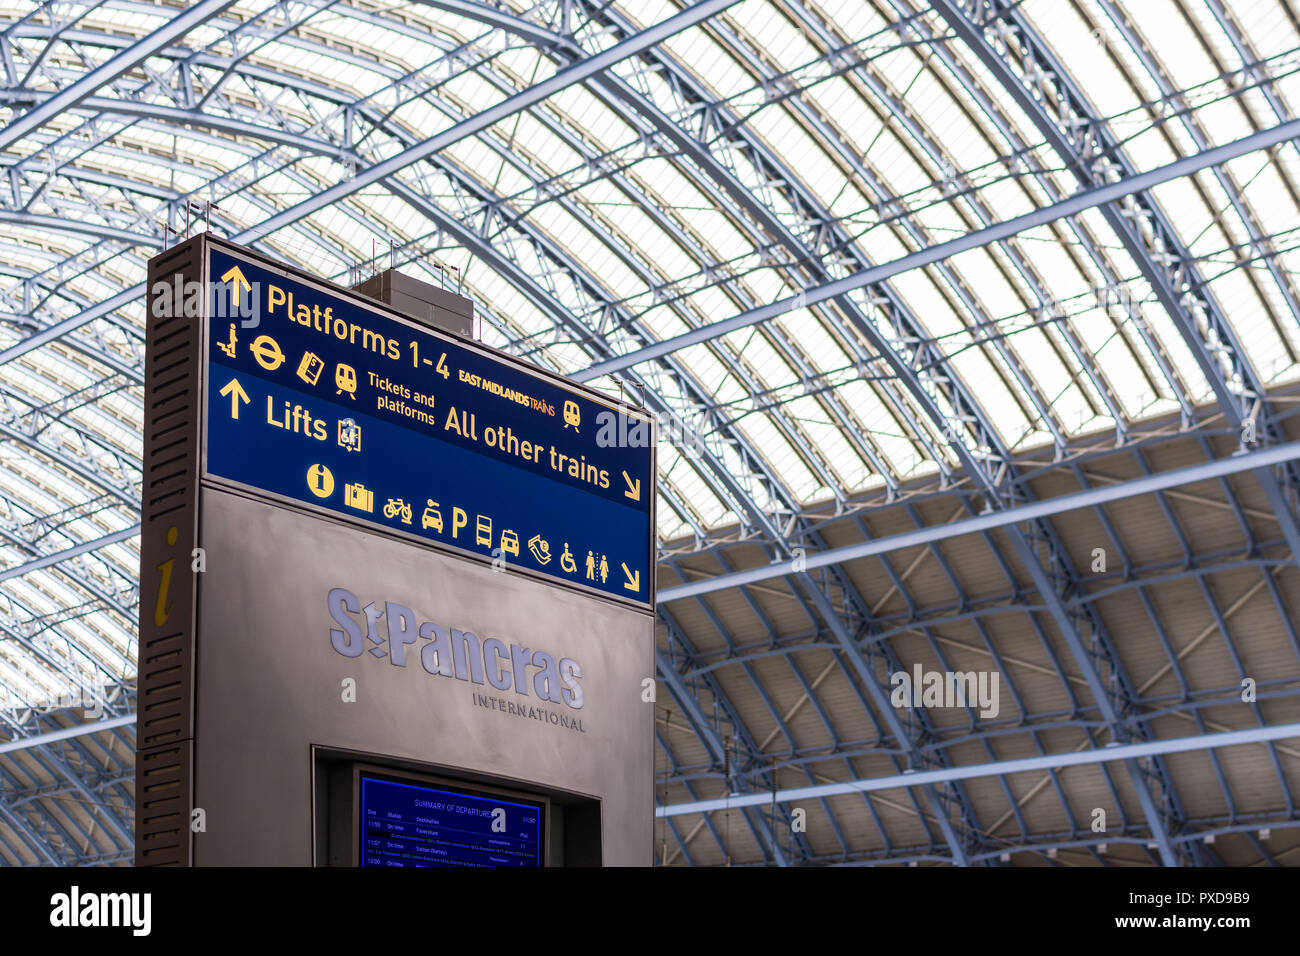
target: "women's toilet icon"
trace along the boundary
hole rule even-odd
[[[577,569],[573,555],[569,549],[569,544],[565,541],[563,553],[560,560],[561,566],[567,573],[574,573]]]

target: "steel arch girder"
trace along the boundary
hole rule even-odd
[[[1046,111],[1041,100],[1025,88],[985,33],[997,19],[1007,23],[1022,42],[1022,54],[1045,66],[1069,101],[1069,108],[1086,121],[1094,138],[1103,145],[1099,151],[1129,176],[1135,171],[1076,89],[1071,78],[1019,14],[991,0],[967,0],[966,6],[977,12],[973,16],[952,0],[935,0],[936,10],[1030,118],[1086,188],[1098,184],[1093,169],[1096,158],[1085,155]],[[1245,404],[1250,397],[1262,401],[1265,391],[1243,349],[1171,225],[1165,222],[1158,208],[1145,194],[1136,194],[1135,200],[1158,226],[1165,245],[1187,274],[1185,289],[1197,290],[1201,311],[1233,369],[1249,391],[1236,400],[1223,369],[1210,352],[1177,290],[1170,284],[1171,275],[1157,263],[1149,247],[1112,203],[1099,209],[1161,301],[1214,392],[1216,400],[1233,428],[1240,428],[1246,417]],[[1294,555],[1300,553],[1300,529],[1271,470],[1259,469],[1255,473]],[[1063,631],[1091,684],[1101,682],[1076,634]],[[1157,831],[1153,828],[1166,866],[1176,861],[1167,833]],[[1145,810],[1151,801],[1150,791],[1139,781],[1136,765],[1128,765]],[[1068,619],[1052,608],[1059,629]],[[1016,543],[1023,556],[1029,553],[1022,538]],[[1266,417],[1264,427],[1276,433]]]
[[[1054,607],[1054,616],[1059,623],[1067,620],[1064,609],[1055,591],[1037,563],[1037,559],[1031,556],[1027,562],[1037,588],[1044,593],[1044,598]],[[1156,817],[1152,816],[1154,812],[1154,804],[1141,781],[1135,777],[1134,782],[1138,787],[1144,807],[1158,840],[1167,854],[1169,849],[1167,836],[1162,838],[1163,828]],[[894,366],[895,372],[905,381],[915,397],[919,398],[927,392],[919,378],[907,363],[891,362]],[[859,318],[860,330],[866,331],[869,338],[877,339],[873,343],[882,354],[891,355],[892,351],[889,344],[876,334],[863,320]],[[985,474],[983,470],[958,442],[953,442],[959,456],[964,459],[969,472],[977,476]],[[937,424],[946,418],[931,401],[928,395],[921,402],[931,419]],[[977,411],[978,406],[972,397],[963,396],[963,400],[955,404]],[[989,443],[999,448],[1000,442],[996,443],[996,434],[991,427],[986,425],[986,432],[990,437]],[[1073,636],[1072,645],[1082,647],[1071,623],[1069,633]],[[959,379],[951,375],[950,383],[959,388]],[[1021,539],[1022,557],[1030,553]],[[982,415],[976,411],[971,417],[976,420],[982,420]],[[946,817],[939,813],[941,825],[947,825]],[[1101,686],[1099,680],[1093,684],[1094,691]],[[945,835],[952,839],[951,830],[946,830]],[[1000,449],[1005,460],[1007,455],[1005,450]],[[1167,862],[1173,857],[1166,855]],[[1099,698],[1099,703],[1105,704]]]
[[[674,698],[687,716],[705,748],[720,767],[726,760],[725,747],[701,710],[698,702],[685,683],[677,670],[664,654],[656,648],[656,670]],[[763,828],[777,866],[788,866],[789,862],[770,828]],[[719,694],[719,698],[730,709],[726,696]],[[724,781],[724,787],[730,786],[730,781]]]
[[[71,85],[61,90],[43,103],[14,119],[0,134],[0,151],[4,150],[64,111],[73,109],[85,98],[101,87],[108,84],[178,38],[234,5],[234,0],[204,0],[178,13],[168,21]]]
[[[574,324],[573,320],[559,303],[533,279],[523,273],[516,263],[502,255],[480,236],[448,215],[405,184],[391,178],[384,183],[396,196],[411,204],[425,216],[453,234],[464,244],[486,261],[491,262],[496,270],[541,311],[563,325]],[[766,517],[744,490],[737,485],[726,467],[710,458],[713,474],[730,486],[729,491],[760,524],[766,524],[774,537],[777,533]],[[667,403],[662,401],[657,394],[651,393],[652,404],[658,412],[671,411]],[[575,262],[569,261],[565,265],[577,276],[582,276],[583,271]],[[780,853],[777,841],[769,834],[766,839],[775,852]],[[579,327],[575,330],[586,335],[590,332],[584,327]],[[719,691],[719,698],[725,701],[727,697]],[[702,740],[711,753],[714,748]],[[589,280],[585,280],[588,287],[595,287]]]
[[[1090,111],[1073,80],[1017,11],[1003,7],[997,0],[934,0],[935,9],[1031,120],[1086,188],[1098,185],[1097,163],[1104,159],[1127,177],[1135,172],[1119,145]],[[1125,215],[1112,203],[1101,205],[1100,211],[1157,296],[1214,393],[1217,402],[1232,428],[1241,430],[1250,401],[1259,401],[1262,429],[1276,440],[1280,435],[1267,412],[1264,387],[1236,335],[1198,271],[1195,262],[1155,202],[1144,193],[1130,194],[1146,220],[1158,230],[1156,236],[1183,276],[1183,292],[1174,286],[1174,274],[1156,261],[1155,255]],[[1063,101],[1090,134],[1082,144],[1095,144],[1095,156],[1088,156],[1048,114],[1041,100],[1025,87],[986,34],[995,20],[1005,23],[1024,45],[1024,52],[1046,76],[1055,76]],[[1263,469],[1256,474],[1294,554],[1300,555],[1300,528],[1272,472]],[[1194,301],[1219,347],[1212,351],[1184,301]],[[1220,360],[1231,366],[1232,378],[1240,380],[1238,399]],[[988,14],[976,19],[963,6]]]
[[[663,132],[667,133],[679,147],[685,148],[697,163],[705,167],[719,183],[736,197],[751,215],[770,230],[784,237],[784,242],[797,253],[806,252],[779,221],[767,209],[747,195],[713,159],[707,150],[695,147],[695,142],[674,124],[670,123],[658,113],[657,109],[620,81],[606,77],[599,77],[593,82],[608,87],[613,86],[615,95],[629,102]],[[768,153],[768,161],[772,168],[783,168],[777,159]],[[857,312],[852,303],[845,300],[842,304],[850,314]],[[956,856],[961,851],[955,842],[953,848]],[[858,315],[858,321],[865,325],[865,319]],[[799,257],[806,261],[809,257],[805,254]]]
[[[1054,588],[1051,588],[1049,593],[1045,595],[1056,606],[1054,609],[1057,613],[1053,614],[1059,623],[1066,619],[1063,614],[1063,608],[1060,604],[1059,598],[1056,597]],[[1032,571],[1036,570],[1035,580],[1036,586],[1042,589],[1045,579],[1042,575],[1041,568],[1037,568],[1037,564],[1035,559]],[[906,379],[912,379],[912,384],[919,386],[920,384],[907,368],[903,368],[902,377]],[[942,420],[943,416],[930,410],[930,417],[937,422]],[[972,463],[968,457],[966,461],[968,469],[977,474],[981,473],[982,469],[976,468],[969,468]],[[1028,549],[1022,539],[1021,546],[1022,556],[1028,554]],[[1160,828],[1157,822],[1153,821],[1153,831],[1159,831]],[[1077,633],[1075,633],[1072,624],[1069,632],[1074,634],[1077,644]],[[973,401],[971,401],[969,407],[977,408]],[[781,168],[780,164],[774,163],[774,168]],[[958,451],[960,457],[962,450],[959,446]],[[1148,803],[1148,809],[1151,809]]]
[[[816,260],[809,251],[768,208],[751,196],[711,153],[677,125],[672,123],[651,103],[621,80],[602,75],[593,82],[610,89],[613,95],[628,103],[682,149],[746,210],[759,225],[774,235],[794,253],[799,261],[812,265]],[[956,860],[964,864],[967,856],[939,803],[933,790],[927,792]],[[870,680],[873,691],[879,691],[858,647],[850,640],[842,647],[863,680]],[[853,302],[844,295],[839,304],[858,326],[870,325]],[[816,584],[809,578],[803,583],[815,592],[814,596],[824,616],[830,605]],[[827,622],[839,637],[848,634],[834,612]],[[765,148],[765,159],[774,170],[786,168]],[[900,725],[893,728],[896,733],[903,733],[900,742],[910,742],[910,737]],[[906,308],[885,289],[890,301],[900,310]],[[840,585],[848,593],[853,590],[841,573]],[[797,178],[787,169],[787,182],[798,182]],[[803,196],[804,205],[813,206],[809,197]],[[860,596],[853,594],[853,600],[861,605]],[[884,715],[888,722],[893,715],[892,710]],[[818,265],[813,267],[824,276]]]
[[[428,217],[437,221],[490,262],[494,263],[497,270],[510,279],[512,285],[550,314],[555,314],[555,309],[547,301],[549,297],[531,278],[522,274],[514,263],[502,256],[481,238],[445,215],[400,181],[390,180],[385,183],[400,197],[415,205]],[[965,861],[967,856],[940,805],[936,801],[934,809],[949,842],[955,861]],[[784,537],[751,500],[748,504],[748,509],[762,525],[766,524],[765,534],[775,545],[784,542]],[[870,669],[862,659],[860,650],[855,647],[846,649],[847,656],[858,659],[859,673],[868,673]],[[713,472],[727,482],[730,478],[729,471],[719,463],[713,465]],[[734,487],[730,490],[744,501],[749,498],[741,488]],[[581,273],[576,264],[570,262],[567,266],[576,273]],[[808,578],[807,585],[815,589],[817,584]],[[906,735],[900,740],[909,741],[910,737]],[[969,814],[971,810],[967,806],[963,811]],[[911,748],[915,743],[906,743]]]
[[[60,449],[48,446],[4,423],[0,423],[0,435],[7,440],[28,446],[41,455],[49,458],[76,475],[88,484],[99,487],[119,500],[126,507],[133,510],[139,507],[139,499],[132,489],[124,489],[111,481],[86,462],[73,459]]]
[[[146,246],[161,249],[163,245],[162,236],[144,235],[105,224],[16,211],[0,208],[0,223],[7,223],[25,226],[40,230],[87,235],[102,239],[112,239],[129,243],[134,246]]]
[[[177,126],[198,126],[298,149],[304,154],[320,156],[344,163],[361,160],[354,150],[334,142],[285,129],[279,129],[230,116],[150,102],[142,102],[113,97],[91,96],[82,101],[81,108],[92,110],[98,115],[116,115],[138,119],[146,119]],[[0,89],[0,102],[28,99],[38,103],[46,101],[53,96],[42,90]],[[151,161],[167,163],[166,157],[151,157]]]

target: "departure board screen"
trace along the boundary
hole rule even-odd
[[[464,792],[362,775],[360,779],[360,865],[395,867],[436,866],[496,867],[501,866],[538,867],[543,865],[543,805],[477,793]]]

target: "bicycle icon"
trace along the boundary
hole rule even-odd
[[[398,498],[390,498],[384,507],[383,513],[386,518],[391,519],[400,516],[403,523],[410,524],[412,517],[412,510],[411,505]]]

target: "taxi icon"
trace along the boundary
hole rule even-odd
[[[502,530],[501,541],[501,548],[504,553],[510,553],[517,557],[519,554],[519,539],[516,532],[509,529]]]
[[[431,499],[427,499],[427,506],[422,516],[422,529],[426,530],[431,528],[438,533],[443,533],[443,520],[440,513],[438,503]]]

